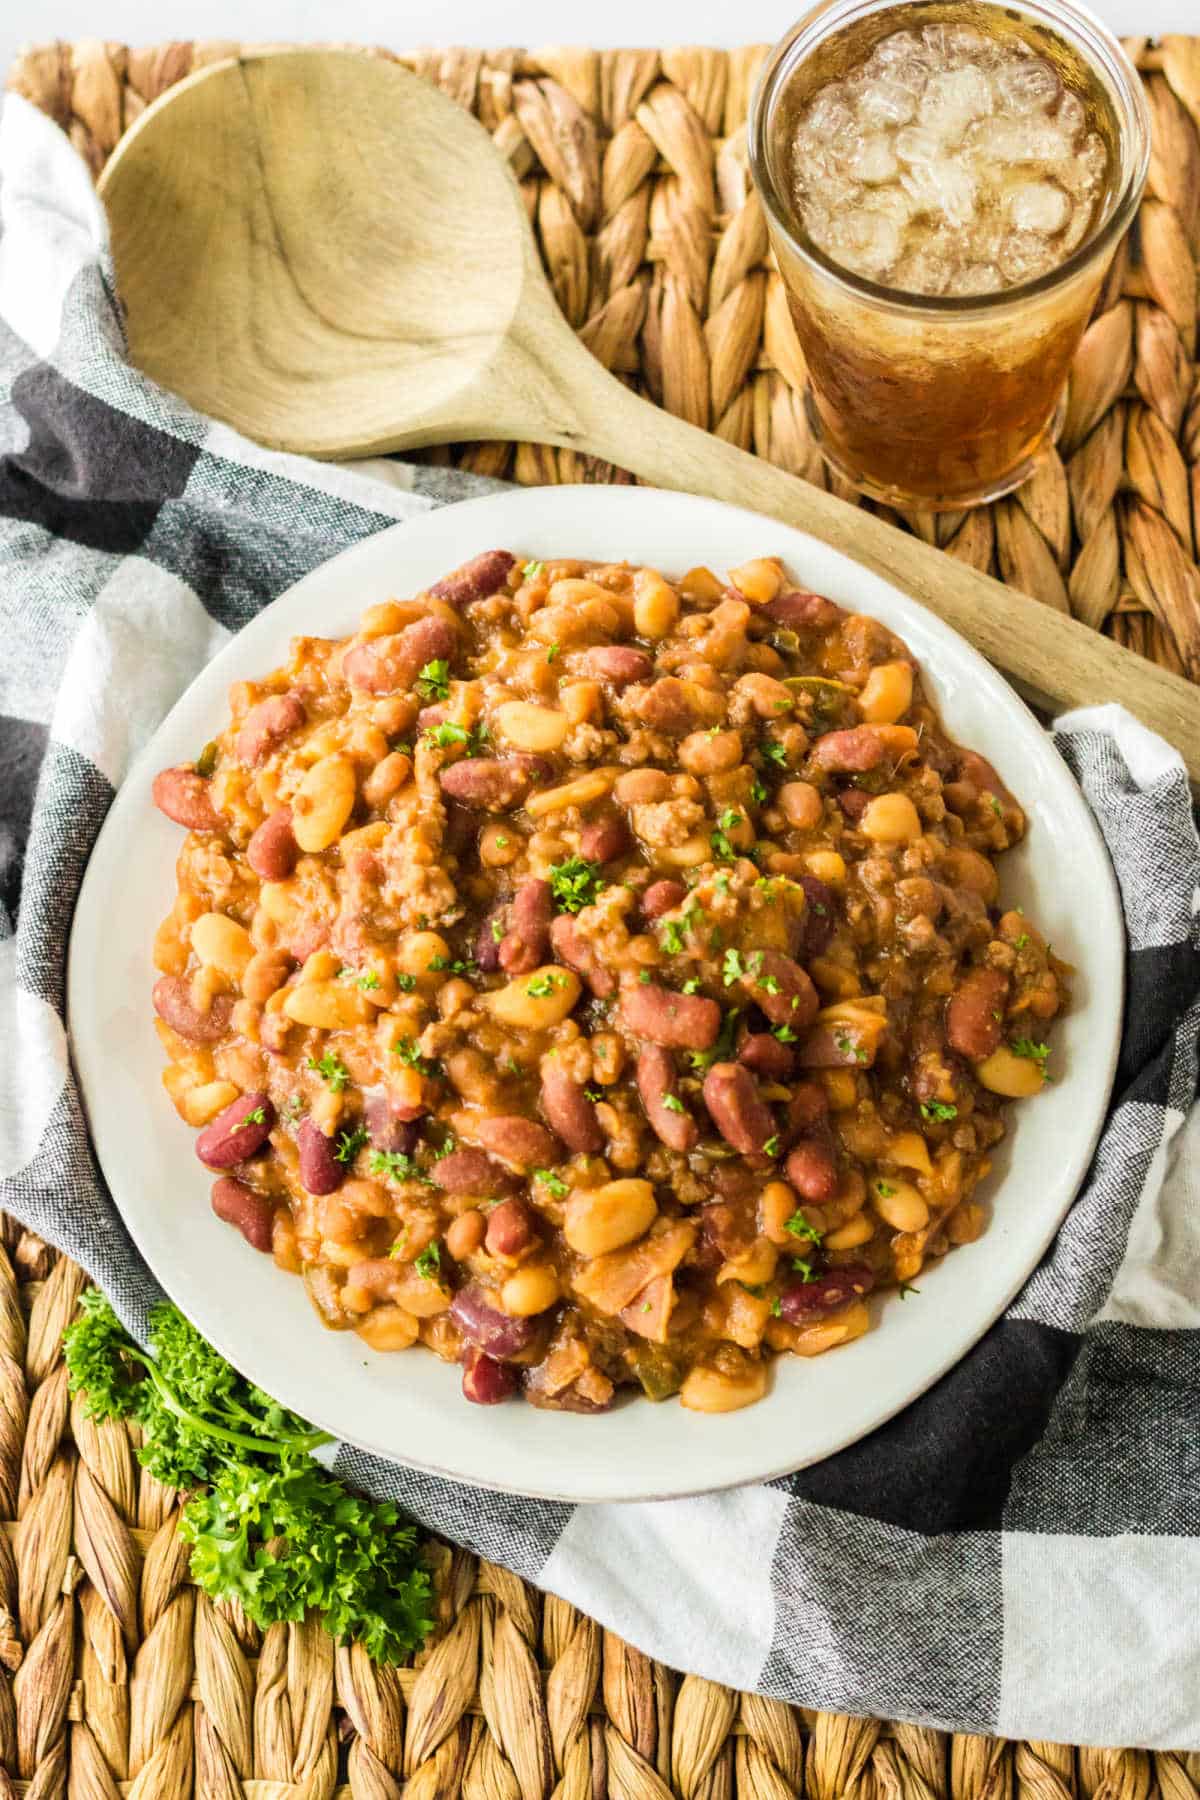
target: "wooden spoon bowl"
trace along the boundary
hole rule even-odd
[[[545,280],[517,184],[483,128],[450,99],[394,63],[350,50],[261,52],[211,67],[171,90],[142,116],[118,148],[101,179],[133,361],[151,377],[262,444],[321,457],[344,458],[443,442],[490,438],[531,440],[589,451],[654,483],[741,504],[814,534],[899,585],[957,629],[1033,697],[1064,705],[1120,700],[1182,751],[1193,780],[1200,780],[1200,699],[1192,685],[916,539],[653,406],[631,392],[588,354],[566,323]]]

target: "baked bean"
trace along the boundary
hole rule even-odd
[[[686,1409],[710,1413],[722,1413],[740,1409],[758,1402],[766,1392],[767,1370],[765,1362],[747,1359],[736,1369],[698,1363],[687,1374],[680,1390],[680,1402]]]
[[[439,1158],[430,1166],[429,1175],[436,1186],[451,1194],[472,1194],[484,1196],[507,1192],[514,1183],[511,1173],[482,1150],[464,1147]]]
[[[272,1246],[272,1230],[274,1211],[270,1201],[244,1183],[232,1177],[223,1177],[214,1183],[211,1192],[211,1208],[218,1218],[239,1230],[249,1245],[262,1253],[270,1253]]]
[[[867,838],[877,842],[888,843],[911,841],[922,835],[921,819],[911,799],[905,794],[896,792],[879,795],[867,801],[861,813],[859,828]]]
[[[411,1347],[417,1340],[419,1333],[419,1320],[399,1305],[378,1305],[373,1308],[356,1327],[357,1334],[373,1349],[382,1353],[399,1351]]]
[[[474,1208],[461,1214],[450,1222],[445,1233],[445,1245],[448,1253],[455,1261],[464,1262],[482,1246],[485,1234],[485,1221],[481,1212]]]
[[[763,605],[773,600],[779,592],[784,579],[781,565],[777,558],[757,558],[729,570],[729,580],[739,593],[754,605]]]
[[[513,1260],[519,1257],[534,1243],[537,1236],[534,1217],[530,1206],[523,1200],[514,1198],[503,1201],[492,1210],[487,1219],[484,1241],[488,1255]]]
[[[534,1031],[551,1029],[566,1017],[579,999],[581,988],[578,974],[551,963],[519,976],[505,987],[485,995],[482,1003],[502,1023],[520,1030]]]
[[[382,757],[362,782],[362,794],[365,804],[372,808],[382,809],[388,802],[407,782],[412,772],[412,764],[408,755],[393,750]]]
[[[435,583],[429,590],[430,594],[455,606],[462,606],[490,597],[504,586],[515,563],[515,557],[507,550],[490,550],[472,558],[451,574]]]
[[[466,1342],[497,1361],[504,1361],[520,1355],[528,1346],[533,1336],[533,1327],[527,1319],[508,1316],[494,1302],[497,1297],[489,1290],[476,1283],[472,1283],[456,1292],[449,1309],[452,1319]]]
[[[526,802],[526,809],[530,816],[536,818],[556,812],[565,811],[573,807],[582,808],[606,796],[612,787],[615,771],[601,768],[591,771],[550,789],[540,789],[530,795]]]
[[[929,1223],[929,1207],[920,1192],[913,1183],[890,1175],[886,1178],[877,1178],[871,1185],[871,1198],[874,1209],[881,1219],[894,1230],[907,1233],[922,1231]]]
[[[255,950],[245,926],[225,914],[210,912],[201,915],[193,924],[191,930],[191,946],[201,964],[215,969],[238,985]]]
[[[643,768],[629,771],[619,776],[614,785],[613,792],[614,798],[624,805],[654,804],[668,800],[672,792],[671,778],[663,771],[651,768]]]
[[[253,1092],[239,1097],[223,1110],[198,1136],[195,1145],[197,1155],[209,1168],[220,1169],[232,1167],[252,1157],[266,1144],[275,1123],[275,1109],[269,1097],[264,1092]]]
[[[206,1125],[237,1097],[238,1090],[235,1084],[224,1080],[216,1080],[171,1093],[178,1111],[186,1123],[196,1128]]]
[[[552,1055],[544,1060],[541,1075],[541,1105],[549,1124],[570,1150],[575,1153],[598,1154],[603,1150],[605,1139],[592,1101],[585,1095],[582,1084],[573,1079]]]
[[[193,766],[186,764],[161,771],[154,779],[152,790],[153,803],[166,817],[190,831],[223,831],[225,822],[212,801],[210,782],[199,775]]]
[[[364,994],[352,984],[335,979],[312,981],[302,981],[287,992],[282,1008],[285,1015],[294,1022],[312,1028],[331,1031],[349,1029],[374,1017],[374,1010]]]
[[[819,768],[834,772],[868,772],[878,767],[888,758],[894,759],[917,748],[917,735],[911,728],[895,725],[862,725],[848,729],[829,732],[815,740],[811,753],[813,761]]]
[[[631,844],[629,829],[624,818],[615,813],[584,824],[580,833],[580,855],[587,860],[601,864],[613,861],[627,852]]]
[[[804,1138],[788,1154],[785,1170],[788,1181],[802,1199],[817,1204],[831,1200],[838,1190],[839,1176],[833,1152],[827,1143],[817,1138]]]
[[[706,732],[692,733],[680,742],[678,754],[681,765],[694,774],[701,776],[729,772],[738,766],[742,759],[743,747],[741,735],[736,729],[714,733]]]
[[[681,1154],[686,1154],[694,1148],[699,1135],[695,1119],[679,1098],[677,1072],[669,1051],[660,1045],[648,1044],[639,1053],[636,1073],[639,1092],[647,1117],[656,1134],[667,1147]]]
[[[623,1022],[634,1035],[664,1047],[700,1050],[709,1049],[715,1042],[720,1031],[721,1009],[717,1003],[704,997],[679,994],[654,983],[634,983],[621,990],[620,1007]]]
[[[494,716],[500,735],[509,743],[522,750],[540,753],[552,753],[560,748],[570,727],[570,721],[564,712],[522,701],[511,701],[498,706]]]
[[[683,737],[695,731],[698,727],[721,723],[725,719],[726,705],[724,695],[707,689],[696,682],[669,676],[662,676],[639,692],[636,703],[636,716],[648,727],[671,736]]]
[[[454,657],[458,640],[453,627],[444,618],[429,616],[418,620],[393,635],[373,638],[352,648],[343,659],[343,672],[350,686],[365,693],[383,695],[413,688],[423,666],[432,661],[448,661]]]
[[[716,1063],[707,1071],[702,1088],[704,1104],[719,1132],[733,1148],[746,1155],[760,1155],[775,1132],[774,1123],[769,1107],[762,1101],[753,1077],[748,1069],[736,1063]]]
[[[510,811],[527,795],[534,781],[548,773],[547,765],[524,753],[495,759],[467,758],[442,769],[439,778],[443,793],[470,809],[497,813]]]
[[[644,892],[641,901],[641,913],[646,920],[652,922],[664,914],[683,905],[687,898],[687,890],[683,883],[672,880],[663,880],[652,883]]]
[[[797,829],[804,830],[815,828],[825,815],[820,791],[810,783],[802,781],[784,783],[777,791],[776,800],[789,824]]]
[[[876,1278],[871,1269],[862,1264],[847,1264],[818,1276],[814,1280],[789,1286],[780,1297],[780,1311],[784,1321],[798,1323],[821,1314],[838,1310],[862,1298],[874,1288]]]
[[[913,693],[913,669],[909,663],[897,661],[874,666],[859,696],[859,706],[864,720],[874,723],[893,723],[899,720],[910,707]]]
[[[968,971],[951,996],[946,1006],[946,1037],[950,1046],[971,1061],[979,1061],[991,1055],[1000,1043],[1009,987],[1009,977],[1001,971],[990,967],[977,967]]]
[[[745,697],[758,719],[775,720],[783,718],[792,711],[795,703],[792,693],[784,684],[765,674],[753,673],[742,677],[735,683],[735,692]]]
[[[475,1121],[475,1131],[484,1149],[505,1163],[523,1172],[539,1167],[550,1167],[560,1160],[562,1147],[558,1139],[543,1126],[535,1121],[519,1115],[495,1115]]]
[[[619,687],[648,680],[653,671],[653,660],[646,652],[626,646],[600,645],[585,651],[574,657],[573,671],[588,678]]]
[[[268,697],[250,710],[235,741],[235,753],[241,762],[254,766],[260,764],[292,734],[304,724],[307,716],[303,702],[297,694],[287,693]]]
[[[462,1391],[465,1399],[474,1404],[485,1405],[500,1404],[512,1397],[518,1387],[517,1376],[511,1367],[475,1349],[469,1349],[464,1357],[463,1364]]]
[[[610,1182],[593,1189],[574,1189],[567,1200],[564,1211],[563,1234],[569,1246],[584,1258],[593,1259],[628,1245],[644,1235],[658,1214],[652,1183],[641,1179],[624,1179]]]
[[[549,1264],[526,1264],[507,1277],[499,1291],[503,1309],[508,1315],[520,1318],[532,1317],[542,1313],[557,1302],[561,1292],[557,1275]]]
[[[182,1038],[192,1043],[216,1043],[227,1033],[233,1006],[233,998],[225,994],[215,994],[207,1011],[203,1011],[195,1005],[191,995],[189,982],[181,976],[162,976],[152,990],[153,1005],[160,1018]]]
[[[317,761],[303,778],[292,801],[292,830],[299,848],[306,853],[317,853],[329,847],[338,839],[352,812],[356,797],[356,778],[353,764],[341,754],[333,753]]]
[[[640,567],[635,573],[633,581],[634,608],[633,613],[635,630],[639,636],[654,640],[665,638],[673,631],[680,615],[680,602],[678,594],[655,570]]]
[[[977,1064],[974,1071],[976,1080],[989,1091],[1007,1098],[1026,1098],[1038,1093],[1044,1085],[1046,1078],[1042,1061],[1034,1058],[1018,1056],[1008,1045],[1001,1045]]]
[[[823,630],[833,625],[842,615],[842,609],[829,600],[805,590],[788,590],[771,599],[761,610],[776,623],[795,630],[808,629]]]
[[[737,1061],[758,1074],[776,1081],[787,1080],[794,1071],[795,1057],[790,1047],[769,1033],[743,1031],[738,1041]]]
[[[286,806],[271,813],[250,837],[246,852],[247,860],[252,870],[265,882],[282,882],[292,874],[300,853],[293,829],[291,808]]]
[[[549,936],[554,914],[553,894],[549,882],[536,878],[527,881],[519,888],[509,910],[509,928],[498,948],[498,964],[508,975],[528,974],[543,962],[549,949]]]

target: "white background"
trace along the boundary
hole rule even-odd
[[[679,43],[727,45],[776,39],[805,7],[802,0],[663,0],[608,0],[593,8],[561,0],[375,0],[197,0],[0,0],[0,65],[6,68],[22,43],[99,34],[124,43],[141,44],[202,36],[254,41],[330,40],[376,42],[398,49],[458,43],[491,47],[575,42],[609,46]],[[1200,32],[1200,0],[1091,0],[1093,9],[1118,33]]]

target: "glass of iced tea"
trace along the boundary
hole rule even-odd
[[[1117,41],[1074,0],[821,0],[768,55],[748,119],[750,159],[810,377],[805,406],[826,461],[867,495],[902,507],[958,508],[993,499],[1027,480],[1057,431],[1068,370],[1111,259],[1139,204],[1149,162],[1150,122],[1140,81]]]

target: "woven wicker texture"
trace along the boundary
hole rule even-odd
[[[542,1800],[1014,1800],[1200,1800],[1200,1756],[1008,1742],[800,1710],[666,1670],[567,1605],[468,1555],[439,1548],[441,1635],[413,1669],[383,1671],[309,1627],[258,1631],[194,1592],[174,1529],[175,1498],[138,1468],[125,1427],[90,1425],[69,1401],[58,1341],[85,1280],[77,1268],[7,1220],[0,1252],[0,1506],[12,1524],[0,1537],[0,1799],[168,1800]],[[481,117],[520,179],[558,299],[599,359],[671,410],[818,483],[832,485],[812,447],[798,399],[804,371],[746,171],[742,126],[760,50],[442,52],[405,60]],[[1200,680],[1200,400],[1196,385],[1197,263],[1200,258],[1200,39],[1130,43],[1150,95],[1156,150],[1138,229],[1114,266],[1075,367],[1060,454],[1017,496],[971,514],[898,520],[948,551]],[[190,71],[236,51],[234,43],[177,43],[140,51],[93,39],[28,51],[8,81],[64,127],[95,173],[145,106]],[[425,454],[526,483],[628,480],[609,466],[538,445],[481,444]]]

